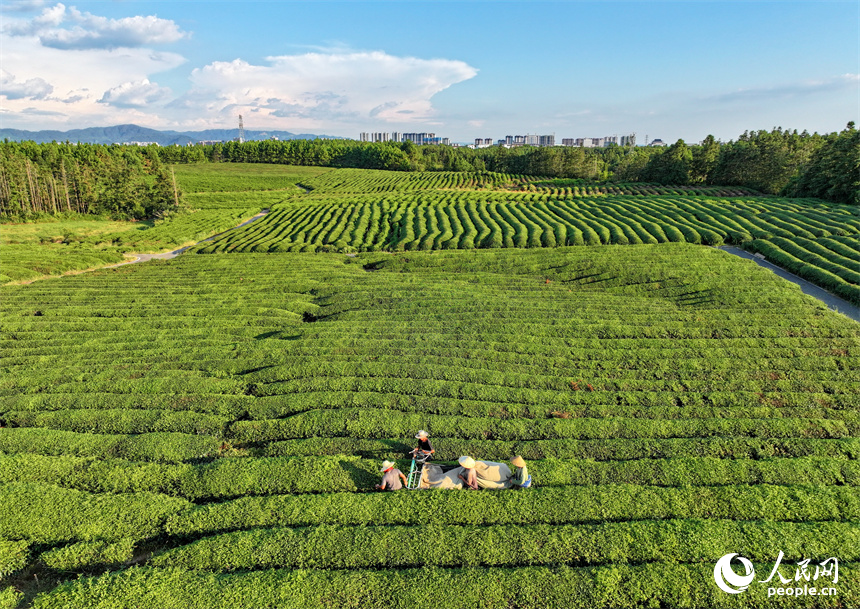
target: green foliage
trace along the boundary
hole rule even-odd
[[[34,609],[76,608],[99,609],[120,609],[144,606],[162,607],[209,608],[214,598],[220,604],[238,609],[263,607],[274,603],[286,609],[328,606],[375,608],[406,607],[444,607],[458,609],[515,606],[523,609],[616,607],[639,608],[652,607],[656,598],[677,609],[691,609],[704,606],[718,609],[744,606],[713,585],[713,566],[661,563],[642,565],[616,565],[586,568],[565,567],[477,568],[446,569],[429,567],[412,569],[335,571],[316,570],[269,570],[229,575],[173,569],[138,568],[67,583],[36,598],[33,604]],[[798,608],[851,606],[860,603],[860,596],[855,586],[842,583],[855,581],[858,569],[855,563],[840,563],[839,596],[803,596],[792,599],[792,606]],[[747,591],[743,603],[753,602],[761,609],[785,607],[785,597],[768,598],[766,586],[754,586]]]
[[[210,436],[165,432],[144,433],[131,435],[78,433],[66,431],[40,428],[0,428],[0,450],[9,453],[32,453],[44,455],[55,455],[88,456],[105,458],[116,457],[133,460],[178,462],[210,455],[218,451],[221,441]]]
[[[16,609],[24,595],[13,586],[11,586],[0,589],[0,609]]]
[[[261,191],[283,198],[288,193],[297,193],[296,185],[331,170],[324,168],[291,166],[257,163],[230,164],[226,163],[197,163],[195,164],[179,164],[172,167],[178,181],[189,196],[189,203],[194,206],[192,193],[241,193],[245,197],[253,197]],[[232,207],[247,207],[246,203]]]
[[[122,539],[115,542],[111,542],[99,540],[78,542],[44,552],[39,556],[39,560],[49,568],[67,571],[77,571],[91,568],[98,566],[116,565],[130,560],[134,554],[135,539]]]
[[[449,174],[398,174],[382,177],[366,176],[363,181],[354,177],[355,170],[335,170],[322,175],[313,194],[286,200],[263,219],[218,237],[194,250],[201,253],[246,252],[298,252],[310,247],[316,251],[388,251],[523,247],[553,247],[571,245],[662,243],[669,241],[684,241],[715,246],[727,243],[742,243],[777,230],[782,237],[816,237],[805,226],[825,236],[860,230],[860,220],[842,206],[800,203],[786,199],[723,200],[692,196],[650,197],[644,199],[616,193],[581,196],[566,189],[547,188],[539,195],[493,191],[420,190],[447,179]],[[352,189],[378,190],[382,195],[351,194]],[[462,179],[469,179],[469,174],[459,174]]]
[[[615,417],[610,419],[558,418],[538,420],[489,418],[400,413],[381,409],[355,408],[354,409],[317,410],[299,414],[283,419],[235,422],[228,435],[240,442],[266,441],[308,437],[337,437],[376,438],[407,435],[410,429],[425,428],[436,437],[511,440],[567,438],[571,439],[628,438],[646,437],[655,438],[727,436],[736,437],[786,438],[791,437],[835,438],[850,437],[852,428],[841,421],[779,418],[766,421],[745,418],[690,420],[643,420]],[[476,397],[492,400],[494,396],[490,390]]]
[[[49,483],[90,492],[124,493],[146,491],[178,496],[195,501],[247,495],[370,490],[379,480],[379,461],[350,456],[334,456],[248,459],[244,458],[220,459],[206,465],[137,463],[120,460],[95,460],[91,458],[20,455],[0,455],[0,462],[3,466],[0,482],[28,482]],[[650,484],[658,486],[710,486],[718,484],[835,484],[860,485],[860,467],[855,461],[818,457],[765,459],[755,460],[706,457],[679,457],[672,459],[643,459],[595,462],[590,460],[552,459],[530,461],[529,470],[537,484],[545,487],[598,484]]]
[[[693,162],[693,153],[686,145],[684,141],[679,139],[678,141],[667,148],[661,153],[651,157],[643,172],[643,178],[647,181],[657,182],[663,184],[670,184],[685,185],[691,183],[691,174]]]
[[[511,566],[568,564],[579,566],[612,563],[712,563],[715,557],[734,549],[755,562],[771,560],[782,550],[788,559],[800,560],[804,557],[837,555],[844,561],[856,562],[860,553],[860,527],[852,523],[797,523],[690,519],[571,525],[546,525],[463,526],[441,525],[368,527],[332,526],[257,529],[213,536],[165,552],[149,563],[156,567],[181,567],[189,570],[228,571],[274,568],[310,569],[322,564],[331,569],[398,568],[433,566]]]
[[[151,493],[139,493],[119,495],[95,495],[48,485],[25,483],[0,484],[0,537],[17,540],[27,540],[39,543],[55,543],[68,541],[119,540],[126,538],[145,539],[157,536],[168,516],[187,508],[189,504],[184,500]]]
[[[563,459],[592,459],[600,461],[610,461],[653,458],[706,457],[760,459],[775,457],[825,456],[852,459],[860,459],[860,439],[850,438],[835,440],[799,438],[772,438],[715,437],[711,438],[688,438],[654,439],[649,438],[582,440],[566,439],[514,441],[446,439],[435,447],[437,459],[455,462],[460,455],[478,455],[490,461],[504,461],[512,455],[520,455],[527,460],[552,458]],[[301,456],[355,454],[368,458],[397,460],[411,448],[411,439],[308,438],[268,443],[251,451],[258,456]]]
[[[116,434],[126,434],[156,432],[169,432],[208,435],[222,435],[228,420],[224,417],[183,411],[103,409],[86,410],[81,409],[47,412],[21,411],[6,412],[3,416],[7,422],[17,427],[41,427],[87,433]]]
[[[48,569],[62,584],[39,595],[33,606],[212,606],[366,606],[631,606],[714,607],[733,602],[711,585],[714,560],[729,552],[749,552],[773,562],[778,548],[799,559],[841,556],[840,575],[851,581],[860,509],[860,396],[856,391],[860,344],[857,324],[828,311],[762,268],[712,248],[660,241],[676,231],[703,239],[791,239],[823,258],[822,247],[849,262],[855,216],[838,204],[745,197],[721,200],[697,195],[549,194],[538,191],[467,193],[452,182],[451,188],[342,195],[355,203],[337,205],[337,192],[301,194],[275,207],[286,226],[309,206],[314,208],[293,245],[365,241],[370,251],[351,256],[313,252],[200,255],[0,289],[2,377],[0,387],[0,538],[30,544],[25,570]],[[515,453],[525,456],[537,487],[526,491],[372,491],[383,459],[392,459],[406,472],[416,429],[430,429],[438,463],[451,464],[462,454],[505,462]],[[167,565],[210,565],[212,573],[182,567],[124,568],[123,563],[148,557]],[[482,595],[458,594],[478,563]],[[494,241],[535,245],[527,249],[479,248]],[[623,239],[625,247],[561,245]],[[853,588],[847,584],[838,600],[851,607]],[[407,242],[433,251],[408,251]]]
[[[792,131],[775,128],[769,132],[765,130],[746,132],[736,140],[722,146],[716,166],[706,180],[709,184],[730,184],[750,187],[769,194],[778,194],[807,168],[812,156],[823,144],[824,138],[816,134],[810,135],[805,131],[799,135],[796,130]]]
[[[847,204],[860,205],[860,134],[852,120],[840,134],[834,133],[826,136],[823,145],[814,151],[808,166],[793,183],[788,184],[785,189],[792,196],[806,196],[819,197]]]
[[[142,148],[135,146],[55,143],[43,144],[4,141],[0,146],[0,216],[18,218],[61,213],[107,214],[115,218],[139,219],[157,217],[180,209],[182,205],[182,193],[172,176],[161,163],[155,148]]]
[[[221,532],[259,527],[338,525],[344,526],[419,525],[423,524],[487,526],[491,525],[566,524],[686,518],[707,518],[782,521],[856,521],[860,512],[860,488],[840,486],[780,486],[764,484],[742,485],[658,487],[648,484],[573,485],[555,488],[537,487],[526,492],[501,492],[455,493],[442,491],[379,493],[343,493],[249,497],[198,506],[169,517],[164,529],[171,535],[189,538]]]
[[[28,564],[31,544],[27,541],[21,540],[12,540],[0,538],[0,579],[4,578],[22,569]]]
[[[805,249],[800,244],[796,244],[790,240],[782,239],[778,245],[776,241],[756,240],[745,244],[745,248],[751,251],[763,254],[768,260],[790,271],[807,280],[828,290],[852,303],[860,305],[860,283],[857,278],[858,273],[850,268],[856,265],[846,261],[847,266],[830,262],[826,259]],[[837,257],[836,253],[829,257]]]

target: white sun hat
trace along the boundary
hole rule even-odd
[[[395,467],[395,463],[391,461],[387,460],[383,461],[381,472],[384,472],[389,469]]]
[[[471,469],[475,467],[476,463],[472,457],[468,456],[461,456],[458,460],[459,464],[464,468]]]
[[[429,434],[424,430],[419,430],[415,437],[415,438],[419,439],[423,437],[425,438],[429,437]]]

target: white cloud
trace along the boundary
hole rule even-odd
[[[239,59],[229,62],[215,62],[193,71],[191,77],[193,90],[178,103],[189,108],[199,104],[205,112],[220,114],[256,111],[255,119],[270,124],[284,124],[283,118],[305,126],[372,120],[378,122],[412,122],[425,121],[435,115],[430,98],[452,85],[474,77],[478,71],[462,61],[393,56],[377,50],[373,52],[312,53],[267,58],[268,65],[254,65]]]
[[[46,3],[45,0],[11,0],[13,1],[4,2],[0,8],[5,12],[31,12],[43,7]]]
[[[43,99],[53,91],[54,87],[41,78],[32,78],[25,81],[20,81],[16,80],[15,76],[4,70],[0,69],[0,95],[5,96],[7,100],[30,99]]]
[[[270,57],[255,63],[241,59],[212,62],[192,70],[185,91],[176,96],[171,88],[158,83],[158,75],[184,64],[184,56],[154,49],[154,45],[174,42],[188,36],[175,22],[153,16],[134,16],[112,19],[87,13],[61,3],[44,4],[32,1],[16,5],[18,9],[30,8],[30,17],[6,15],[0,33],[4,69],[0,99],[5,123],[24,128],[53,128],[134,122],[145,126],[203,128],[235,124],[236,114],[245,114],[255,127],[306,130],[322,129],[329,133],[386,124],[439,124],[432,98],[450,86],[474,77],[478,71],[463,61],[394,56],[381,51],[355,51],[341,46]],[[45,117],[35,125],[32,116]],[[170,86],[177,88],[175,73]]]
[[[162,101],[171,96],[171,89],[150,82],[146,77],[140,81],[124,83],[105,92],[99,102],[122,108],[143,107],[153,103]]]
[[[708,101],[723,103],[748,102],[782,100],[813,95],[831,93],[852,88],[856,91],[860,83],[860,74],[847,73],[839,76],[830,78],[789,83],[766,87],[743,88],[730,92],[714,95],[704,99]]]
[[[4,32],[12,36],[35,36],[43,46],[66,50],[93,49],[134,48],[157,44],[172,43],[187,37],[188,33],[181,31],[175,22],[155,16],[135,16],[118,19],[111,19],[80,11],[73,7],[67,8],[61,2],[51,7],[45,8],[40,15],[31,19],[19,19],[9,20],[3,28]]]
[[[70,51],[46,47],[34,36],[11,36],[3,32],[0,36],[0,46],[3,50],[3,67],[14,75],[13,83],[28,84],[27,92],[36,92],[35,84],[44,83],[52,90],[41,97],[27,99],[14,97],[23,92],[20,87],[11,90],[17,95],[2,97],[5,124],[22,128],[59,128],[67,125],[74,127],[85,125],[135,122],[149,126],[156,126],[166,121],[160,114],[158,103],[138,109],[129,83],[150,83],[149,100],[163,101],[166,90],[156,99],[151,91],[158,86],[152,83],[153,75],[178,67],[186,60],[176,53],[158,52],[146,48],[92,49]],[[32,107],[42,111],[43,120],[34,123],[34,111],[24,111]],[[2,93],[8,93],[4,83]]]

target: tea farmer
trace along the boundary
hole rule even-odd
[[[415,437],[418,441],[418,447],[414,449],[411,453],[415,459],[423,462],[429,459],[435,452],[429,440],[429,434],[424,430],[419,430]]]
[[[457,477],[464,482],[465,488],[476,490],[479,488],[478,484],[477,473],[475,469],[476,462],[471,456],[461,456],[458,461],[463,470]]]
[[[395,467],[395,463],[387,460],[383,461],[381,472],[383,473],[382,483],[377,485],[376,488],[380,490],[400,490],[407,484],[407,480],[405,476],[400,470]]]
[[[512,476],[511,481],[513,488],[530,488],[532,484],[532,478],[528,473],[526,463],[521,456],[515,456],[510,459],[511,464],[516,468]]]

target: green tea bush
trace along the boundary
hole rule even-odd
[[[0,588],[0,609],[16,609],[23,598],[24,594],[12,586]]]
[[[133,556],[135,544],[135,539],[122,539],[115,542],[111,542],[99,540],[93,541],[82,541],[44,552],[39,556],[39,560],[49,568],[67,571],[75,571],[110,565],[116,565],[130,560]]]
[[[38,428],[0,428],[0,451],[11,453],[29,453],[58,456],[62,455],[102,457],[116,457],[132,460],[177,462],[217,453],[222,442],[211,436],[163,432],[125,435],[93,434]]]
[[[460,455],[476,455],[492,461],[503,461],[514,455],[521,455],[527,460],[552,458],[563,459],[591,459],[599,461],[614,461],[653,458],[708,457],[727,459],[763,459],[773,457],[828,457],[844,459],[860,459],[860,438],[831,439],[718,437],[713,438],[694,438],[652,439],[647,438],[584,440],[567,439],[516,441],[444,439],[434,445],[437,460],[455,461]],[[251,451],[257,456],[359,455],[366,458],[387,459],[402,459],[413,446],[412,438],[388,439],[324,438],[307,438],[267,443]]]
[[[43,412],[26,411],[8,412],[3,415],[7,422],[17,427],[42,427],[87,433],[128,434],[156,432],[167,432],[210,435],[222,435],[229,421],[226,417],[183,411],[151,410],[97,409],[95,410],[67,410]]]
[[[692,609],[705,606],[719,609],[740,607],[739,601],[713,586],[713,566],[659,563],[644,565],[616,565],[586,568],[565,567],[479,568],[446,569],[429,567],[412,569],[335,571],[315,570],[269,570],[227,575],[178,569],[136,568],[66,583],[34,599],[33,609],[123,609],[144,606],[196,609],[211,608],[213,598],[221,605],[241,609],[276,605],[285,609],[327,606],[377,608],[430,606],[454,609],[513,606],[523,609],[582,609],[598,607],[646,608],[652,605],[656,597],[675,609]],[[792,599],[793,607],[799,609],[858,605],[860,597],[856,587],[843,585],[838,596],[828,597],[805,596]],[[749,588],[742,603],[753,602],[762,609],[785,607],[785,598],[768,598],[765,585]],[[856,563],[840,564],[840,582],[853,581],[859,571]]]
[[[578,566],[612,563],[709,563],[732,548],[753,561],[772,560],[781,550],[789,560],[813,556],[838,556],[843,560],[856,562],[860,553],[860,527],[855,523],[795,523],[754,521],[748,522],[709,520],[662,520],[584,525],[542,525],[462,526],[444,525],[365,527],[321,526],[305,528],[281,528],[245,531],[214,536],[168,551],[151,561],[152,566],[185,568],[190,570],[231,571],[258,568],[308,568],[351,569],[378,567],[394,568],[433,566],[512,566],[569,564]]]
[[[394,436],[407,436],[410,430],[424,428],[437,437],[512,440],[565,438],[572,439],[627,438],[647,437],[654,438],[727,436],[744,436],[770,438],[810,437],[815,438],[844,438],[852,435],[845,422],[826,419],[772,419],[765,421],[749,419],[646,420],[616,418],[608,419],[522,419],[504,420],[489,418],[415,414],[378,409],[359,409],[346,408],[337,410],[318,410],[301,413],[284,419],[241,421],[231,424],[228,435],[239,442],[255,442],[308,437],[338,437],[377,438]],[[492,399],[488,389],[483,399]]]
[[[473,525],[564,524],[682,518],[706,518],[785,521],[856,521],[860,515],[860,488],[840,486],[778,486],[765,484],[747,485],[660,487],[649,485],[612,484],[553,488],[538,487],[526,492],[507,491],[467,492],[437,491],[378,493],[344,493],[247,497],[199,506],[171,515],[164,528],[169,534],[184,537],[258,527],[337,525],[344,526],[446,524]]]
[[[28,564],[30,555],[30,542],[25,540],[12,540],[0,538],[0,579],[4,578],[22,569]]]
[[[56,543],[68,541],[117,540],[126,538],[145,539],[158,535],[168,516],[188,507],[188,501],[151,493],[139,493],[120,495],[97,495],[41,484],[11,483],[0,485],[0,537],[18,540],[28,540],[39,543]]]

